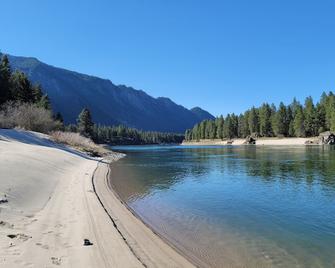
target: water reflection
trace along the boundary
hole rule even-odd
[[[122,198],[152,227],[181,249],[192,253],[203,266],[218,267],[335,267],[335,169],[335,149],[329,146],[270,147],[266,146],[188,147],[133,147],[121,148],[128,156],[112,165],[112,183]]]
[[[133,149],[121,148],[122,151],[127,153],[127,157],[113,165],[112,171],[114,178],[123,177],[122,181],[133,184],[137,184],[139,188],[132,192],[128,192],[128,196],[124,196],[126,199],[148,195],[152,191],[168,189],[175,184],[191,175],[195,180],[199,179],[204,179],[203,175],[213,171],[223,174],[234,176],[241,174],[246,174],[252,179],[261,180],[265,182],[277,181],[283,183],[290,182],[296,184],[304,183],[310,185],[317,183],[325,190],[335,189],[335,148],[331,146],[308,146],[304,147],[300,146],[288,148],[278,147],[265,147],[247,146],[235,147],[232,146],[228,147],[210,147],[190,148],[168,147],[161,149],[154,147],[151,150],[147,149],[142,151],[140,148]]]

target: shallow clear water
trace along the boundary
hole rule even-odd
[[[253,146],[229,147],[202,146],[198,147],[163,146],[135,146],[131,147],[115,147],[120,151],[125,152],[127,156],[112,165],[112,184],[126,203],[147,223],[202,266],[225,267],[335,267],[335,148],[314,146],[282,147]]]

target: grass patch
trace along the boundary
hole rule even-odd
[[[109,155],[112,152],[101,146],[96,144],[90,139],[82,136],[78,133],[70,132],[55,131],[50,133],[51,139],[56,142],[59,143],[65,144],[75,148],[81,151],[83,151],[94,157],[101,157]]]

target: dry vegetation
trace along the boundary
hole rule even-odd
[[[30,103],[8,102],[0,107],[0,128],[17,128],[49,134],[54,142],[65,144],[71,146],[92,156],[107,156],[110,152],[109,150],[96,144],[90,139],[82,136],[78,133],[70,132],[65,132],[59,131],[63,126],[61,122],[55,121],[50,110],[39,107],[35,104]]]
[[[110,151],[96,144],[90,139],[82,136],[78,133],[70,132],[55,131],[50,133],[51,138],[56,142],[59,143],[66,144],[75,148],[82,151],[86,152],[92,156],[104,156],[109,155]]]
[[[1,107],[0,114],[0,128],[13,128],[17,127],[29,130],[45,133],[61,128],[61,123],[53,119],[51,111],[39,107],[34,104],[28,103],[22,103],[8,102]]]

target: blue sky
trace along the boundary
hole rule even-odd
[[[283,0],[245,1],[155,0],[89,1],[59,0],[55,1],[41,0],[3,0],[1,4],[1,22],[0,49],[4,52],[16,55],[33,56],[49,64],[109,79],[118,84],[125,84],[144,91],[153,96],[166,96],[188,108],[195,106],[201,106],[215,115],[231,112],[239,113],[253,105],[257,106],[265,101],[271,103],[290,102],[295,95],[300,101],[310,94],[314,99],[318,99],[322,91],[335,90],[335,1],[289,1]]]

